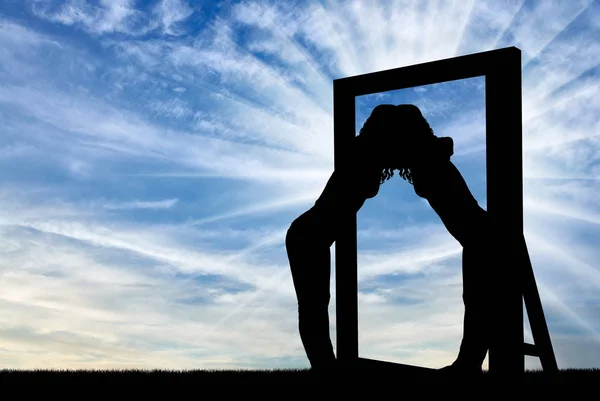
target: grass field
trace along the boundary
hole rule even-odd
[[[49,386],[68,386],[79,385],[99,389],[114,386],[134,387],[138,388],[145,387],[195,388],[216,385],[220,386],[253,384],[270,385],[295,385],[298,389],[315,384],[342,386],[360,386],[360,383],[377,383],[382,386],[389,384],[395,386],[400,385],[436,385],[446,382],[433,373],[425,374],[418,373],[410,374],[401,374],[389,369],[365,369],[341,370],[335,373],[324,374],[316,373],[304,369],[298,370],[198,370],[179,371],[159,370],[6,370],[0,370],[0,388],[13,385],[23,388],[33,385],[45,388]],[[585,388],[592,390],[600,383],[600,369],[566,369],[551,377],[541,371],[528,371],[524,373],[523,385],[562,384],[580,389]],[[492,378],[488,372],[484,372],[483,376],[475,381],[483,385],[491,382]],[[454,380],[463,384],[475,382],[471,379]]]

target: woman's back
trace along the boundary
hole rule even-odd
[[[343,208],[351,211],[355,214],[359,210],[367,199],[376,196],[379,190],[382,169],[365,155],[364,148],[360,138],[356,137],[351,144],[348,150],[351,162],[348,169],[344,172],[334,171],[330,177],[323,191],[312,208],[326,215],[337,216]]]

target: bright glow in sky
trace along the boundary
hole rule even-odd
[[[333,169],[332,79],[509,46],[520,47],[523,59],[524,232],[560,368],[600,367],[599,165],[600,87],[600,3],[596,1],[410,1],[254,1],[6,0],[0,6],[0,359],[3,368],[163,368],[167,369],[300,368],[309,367],[297,330],[296,300],[284,246],[285,233],[292,220],[312,205]],[[360,356],[439,368],[455,360],[462,333],[460,249],[428,205],[397,175],[359,213]],[[454,137],[455,161],[481,205],[485,207],[485,128],[484,79],[473,79],[357,98],[357,130],[377,103],[417,103],[438,136]],[[335,280],[332,276],[332,337],[335,345]],[[538,358],[526,358],[527,368],[539,368]]]

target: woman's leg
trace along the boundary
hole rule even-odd
[[[331,243],[322,237],[322,229],[315,223],[313,214],[305,213],[293,222],[286,235],[286,247],[298,303],[299,325],[300,336],[308,358],[313,368],[330,367],[335,361],[335,356],[330,338],[328,309],[330,298],[330,282],[331,260],[330,249]]]

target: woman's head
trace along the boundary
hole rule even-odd
[[[417,147],[435,136],[427,121],[423,116],[418,107],[411,104],[394,105],[390,104],[382,104],[375,107],[360,131],[359,136],[371,145],[382,165],[381,183],[390,178],[394,175],[394,170],[398,170],[401,177],[412,183],[410,168],[413,162],[413,156]]]

